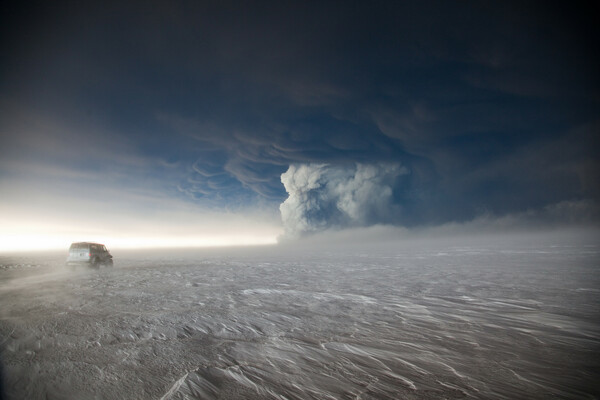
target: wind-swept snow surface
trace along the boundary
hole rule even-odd
[[[0,337],[5,396],[9,399],[436,399],[594,398],[600,396],[599,326],[600,294],[597,246],[556,243],[509,245],[480,243],[476,245],[455,244],[413,245],[368,251],[284,252],[275,249],[232,253],[228,250],[191,254],[144,257],[115,253],[115,269],[68,271],[61,266],[62,256],[53,261],[39,257],[0,257]]]

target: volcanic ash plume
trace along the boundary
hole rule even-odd
[[[286,237],[296,237],[330,228],[338,228],[370,225],[388,222],[390,215],[396,215],[399,211],[399,205],[394,202],[394,188],[400,176],[409,173],[406,168],[397,163],[357,164],[334,166],[324,164],[309,164],[293,165],[280,177],[289,196],[280,206],[280,210]]]

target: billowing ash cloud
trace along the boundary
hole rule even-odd
[[[335,166],[324,164],[307,164],[293,165],[280,177],[289,196],[280,206],[280,210],[286,237],[296,237],[330,228],[338,228],[356,226],[367,226],[379,223],[389,223],[391,218],[400,213],[400,206],[395,200],[395,188],[398,184],[400,176],[408,174],[408,170],[398,163],[358,164]]]

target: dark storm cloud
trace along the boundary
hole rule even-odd
[[[526,2],[379,2],[349,5],[343,2],[298,3],[188,2],[99,3],[94,5],[65,2],[9,9],[4,13],[2,79],[3,100],[24,110],[43,110],[65,120],[77,118],[128,138],[142,154],[189,166],[185,175],[172,185],[198,201],[212,201],[225,206],[260,198],[279,203],[288,197],[279,176],[291,167],[326,164],[354,171],[358,166],[400,165],[407,170],[389,198],[390,223],[406,225],[433,224],[471,219],[483,213],[504,214],[534,209],[563,201],[596,200],[598,114],[598,63],[594,55],[598,45],[598,32],[589,9],[561,4]],[[378,210],[377,218],[363,218],[361,224],[382,223],[386,220]]]

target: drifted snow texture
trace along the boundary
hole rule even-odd
[[[288,237],[296,237],[330,228],[354,226],[366,226],[379,223],[386,223],[389,216],[399,213],[399,205],[395,204],[393,190],[397,177],[409,173],[406,168],[396,163],[362,164],[358,163],[350,166],[332,166],[325,164],[311,164],[293,165],[280,177],[289,196],[280,206],[280,210],[285,232]]]
[[[209,253],[161,255],[118,255],[114,268],[65,270],[60,259],[50,263],[36,255],[24,259],[0,257],[0,349],[5,399],[207,400],[358,399],[368,400],[499,399],[591,399],[600,397],[599,312],[600,296],[597,273],[599,246],[535,244],[526,239],[520,246],[498,244],[495,240],[474,245],[419,245],[415,243],[371,250],[353,246],[341,251],[307,252],[225,249]]]

